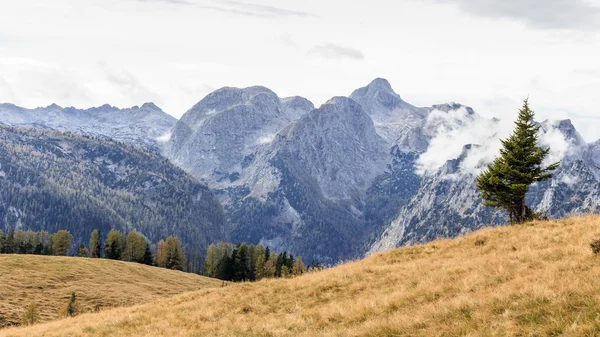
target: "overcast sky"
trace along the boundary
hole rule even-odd
[[[482,116],[512,118],[522,99],[528,96],[540,120],[570,118],[588,141],[600,138],[600,112],[597,99],[600,93],[600,0],[269,0],[0,0],[0,101],[28,107],[46,106],[52,103],[83,108],[105,104],[127,107],[152,101],[177,118],[208,93],[222,86],[265,85],[281,96],[298,95],[306,97],[318,105],[335,95],[347,95],[377,77],[386,77],[404,100],[419,106],[455,101],[472,106]]]

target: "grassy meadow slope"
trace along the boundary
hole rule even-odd
[[[86,311],[94,310],[97,304],[103,309],[139,304],[160,298],[204,288],[221,286],[222,282],[191,274],[132,263],[102,259],[88,259],[68,257],[21,255],[0,255],[0,327],[20,322],[25,307],[35,301],[39,308],[42,321],[55,320],[58,312],[67,302],[72,292],[76,292],[80,306]]]
[[[600,256],[593,256],[589,246],[592,239],[600,238],[600,217],[590,216],[550,222],[540,222],[519,226],[486,229],[458,239],[439,241],[427,245],[398,249],[370,257],[362,261],[292,279],[262,281],[254,284],[235,284],[222,288],[199,290],[131,308],[115,309],[22,329],[10,329],[0,332],[0,336],[282,336],[594,336],[600,335]]]

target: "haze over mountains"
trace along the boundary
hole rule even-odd
[[[471,108],[455,103],[416,107],[404,101],[385,79],[377,79],[368,85],[355,91],[348,97],[334,97],[316,110],[311,102],[301,97],[281,98],[269,89],[262,87],[220,89],[204,98],[176,122],[153,105],[123,110],[107,107],[83,111],[56,107],[26,110],[7,104],[0,106],[0,123],[25,126],[36,126],[91,135],[99,135],[162,152],[169,159],[212,189],[223,206],[229,223],[231,240],[263,244],[326,262],[335,262],[398,246],[458,235],[487,225],[506,223],[505,214],[483,207],[479,192],[475,189],[475,176],[494,158],[500,145],[499,139],[510,134],[512,121],[482,118]],[[552,217],[560,217],[573,213],[597,211],[600,204],[599,161],[600,141],[587,144],[568,120],[541,122],[540,144],[552,148],[550,161],[564,160],[552,180],[534,186],[528,196],[533,208]]]

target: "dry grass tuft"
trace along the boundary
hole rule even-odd
[[[428,245],[398,249],[370,257],[362,261],[293,279],[267,280],[252,284],[237,284],[222,288],[201,290],[130,308],[116,309],[22,329],[4,330],[4,336],[309,336],[545,336],[600,336],[600,257],[592,255],[589,243],[600,236],[600,217],[590,216],[560,221],[538,222],[520,226],[487,229],[458,239],[439,241]]]
[[[76,292],[79,306],[85,312],[107,309],[144,303],[157,299],[208,287],[219,287],[221,282],[195,275],[137,264],[101,259],[89,259],[65,257],[22,255],[0,255],[0,327],[20,323],[27,306],[34,302],[40,310],[40,321],[56,320],[59,311],[68,301],[72,292]]]

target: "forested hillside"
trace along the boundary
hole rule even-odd
[[[228,231],[221,206],[210,190],[167,160],[153,152],[110,141],[66,133],[0,126],[0,230],[19,229],[44,230],[52,233],[62,229],[70,231],[73,235],[75,247],[82,242],[87,243],[93,230],[98,229],[105,235],[113,228],[128,232],[134,229],[146,236],[152,243],[174,234],[180,238],[188,255],[198,255],[206,250],[210,242],[228,241]]]

